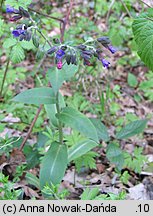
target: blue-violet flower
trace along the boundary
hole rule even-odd
[[[105,59],[102,59],[101,61],[104,67],[107,68],[109,67],[110,62]]]
[[[25,34],[25,30],[20,29],[16,29],[12,31],[12,33],[14,37],[18,37],[23,34],[24,35]]]
[[[59,49],[56,53],[56,59],[61,59],[65,54],[65,52],[61,49]]]
[[[108,48],[109,51],[113,54],[117,51],[116,48],[115,48],[111,45],[109,45]]]
[[[19,10],[18,10],[14,8],[9,5],[7,5],[6,9],[6,13],[19,13]]]

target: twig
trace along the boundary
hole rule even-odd
[[[69,17],[73,7],[73,0],[70,0],[69,9],[65,18],[63,21],[64,21],[61,27],[61,35],[60,39],[61,43],[62,43],[64,39],[64,35],[67,23],[69,22]]]
[[[37,120],[42,109],[43,105],[39,105],[41,106],[39,107],[35,116],[30,126],[27,134],[25,138],[21,144],[20,148],[18,148],[22,151],[23,148],[25,144],[31,133],[36,121],[37,121]],[[46,55],[41,61],[37,67],[36,70],[38,70],[41,66],[43,64],[43,60],[44,62]],[[42,83],[39,84],[42,85]]]
[[[120,0],[127,13],[130,18],[132,18],[132,17],[126,5],[123,0]]]
[[[108,12],[106,16],[106,25],[108,25],[108,21],[110,14],[112,8],[115,2],[115,0],[112,0],[111,4],[110,4]]]
[[[10,63],[10,59],[8,56],[6,67],[5,69],[3,78],[1,87],[0,92],[0,99],[2,97],[2,93],[5,81],[8,70],[8,68]]]
[[[18,149],[21,151],[22,151],[25,144],[31,133],[37,119],[42,109],[43,105],[39,105],[41,106],[39,107],[35,116],[31,124],[27,134],[22,143],[21,144],[20,148]]]
[[[28,9],[40,15],[53,19],[58,21],[64,23],[64,21],[62,19],[51,16],[47,14],[45,14],[36,10],[32,9],[33,8],[28,7]]]
[[[144,4],[148,7],[151,8],[151,6],[145,2],[141,0],[139,0],[140,2]]]

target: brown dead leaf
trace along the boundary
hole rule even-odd
[[[97,170],[99,174],[103,173],[105,169],[105,166],[102,164],[96,164]]]
[[[24,188],[24,191],[26,196],[31,198],[34,197],[39,198],[40,197],[36,191],[35,191],[31,188],[27,186],[22,187]]]
[[[15,148],[14,148],[10,154],[10,158],[6,160],[8,161],[6,165],[5,164],[4,172],[5,173],[11,178],[13,177],[16,171],[16,167],[26,162],[25,156],[24,155],[19,149]]]
[[[23,152],[16,148],[14,148],[10,154],[10,159],[9,160],[10,164],[14,164],[12,163],[17,164],[18,164],[18,165],[26,161],[26,159],[23,153]]]
[[[2,164],[7,162],[7,159],[4,153],[0,156],[0,165],[2,165]]]

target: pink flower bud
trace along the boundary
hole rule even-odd
[[[62,69],[62,61],[58,61],[57,66],[57,67],[59,70]]]

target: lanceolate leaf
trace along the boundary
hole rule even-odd
[[[142,14],[135,19],[133,23],[133,32],[135,37],[134,37],[136,42],[138,46],[138,54],[143,62],[151,69],[153,70],[153,60],[152,62],[153,56],[153,17],[151,13],[147,12]]]
[[[146,118],[145,120],[140,120],[134,121],[130,123],[123,128],[116,134],[116,138],[119,139],[125,139],[135,135],[139,133],[143,132],[143,131],[146,126],[147,122]]]
[[[67,149],[66,145],[61,145],[60,143],[54,142],[53,142],[50,147],[48,151],[44,157],[42,161],[41,167],[40,170],[40,186],[42,190],[46,184],[50,185],[52,184],[56,185],[60,183],[63,177],[67,166],[68,160]]]
[[[50,69],[48,71],[48,76],[50,81],[52,85],[52,87],[55,93],[57,93],[57,92],[62,85],[64,80],[65,81],[70,80],[70,78],[74,76],[74,75],[77,71],[78,70],[78,66],[74,65],[69,65],[65,64],[61,70],[56,69],[58,68]]]
[[[91,121],[94,125],[97,131],[98,136],[99,140],[102,140],[106,142],[109,141],[110,137],[109,139],[109,135],[106,127],[99,119],[90,118],[92,119],[90,119]]]
[[[68,154],[68,160],[69,162],[85,154],[93,148],[97,146],[97,143],[95,141],[88,139],[86,140],[84,140],[78,143],[69,149]]]
[[[78,111],[70,107],[65,107],[58,116],[58,114],[56,114],[57,118],[58,118],[64,123],[74,129],[79,131],[81,133],[87,137],[92,139],[98,142],[98,137],[97,132],[94,126],[90,120],[84,115]]]
[[[56,100],[54,93],[52,89],[48,87],[42,87],[40,88],[36,88],[24,91],[25,92],[22,92],[13,98],[13,101],[25,103],[30,104],[34,104],[38,105],[43,104],[55,104]]]

